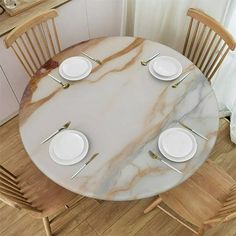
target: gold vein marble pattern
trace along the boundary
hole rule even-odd
[[[126,37],[109,37],[96,39],[84,42],[69,48],[54,57],[50,63],[39,71],[30,82],[26,89],[21,102],[20,115],[20,131],[23,143],[31,159],[40,170],[51,179],[60,185],[76,193],[99,199],[124,201],[143,198],[159,194],[179,184],[191,176],[205,161],[214,145],[218,129],[218,112],[216,98],[210,85],[199,70],[195,67],[193,71],[184,82],[175,89],[170,86],[173,82],[166,82],[160,81],[151,76],[147,67],[141,66],[140,61],[149,57],[157,52],[174,57],[179,60],[185,70],[192,66],[190,61],[174,50],[161,44],[140,38]],[[194,158],[184,163],[171,163],[177,168],[183,171],[183,174],[179,174],[163,164],[158,160],[151,159],[148,154],[148,149],[158,152],[157,143],[159,134],[168,127],[177,127],[180,119],[190,126],[209,138],[208,142],[197,136],[198,149]],[[70,166],[62,166],[57,164],[50,158],[48,150],[50,141],[40,146],[42,140],[67,121],[71,121],[71,129],[82,131],[88,137],[90,148],[87,157],[80,163]],[[58,66],[64,59],[73,56],[79,55],[81,50],[104,62],[102,67],[93,62],[93,71],[86,79],[72,83],[69,88],[64,90],[47,76],[48,71],[59,78]],[[70,176],[83,165],[88,158],[96,152],[100,153],[75,179],[71,180]]]

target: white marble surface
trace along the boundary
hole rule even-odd
[[[189,77],[175,89],[170,86],[173,82],[160,81],[151,76],[147,67],[141,66],[140,60],[145,59],[159,51],[162,55],[172,56],[180,61],[185,70],[191,63],[188,59],[174,50],[165,46],[151,41],[128,37],[111,37],[86,42],[68,49],[53,59],[59,62],[68,57],[78,55],[81,49],[85,51],[96,58],[103,60],[102,66],[93,63],[93,71],[86,79],[73,83],[69,89],[64,90],[47,76],[41,75],[32,80],[25,92],[21,103],[20,118],[20,133],[25,147],[31,159],[40,170],[51,179],[60,185],[74,192],[94,198],[110,200],[130,200],[143,198],[156,195],[178,185],[192,175],[203,163],[207,159],[216,139],[218,128],[218,111],[215,96],[209,84],[200,71],[196,67]],[[184,163],[170,163],[181,170],[184,174],[179,174],[163,164],[158,160],[151,159],[148,154],[148,149],[158,152],[157,143],[160,132],[169,127],[177,127],[180,119],[190,126],[209,138],[208,142],[197,136],[198,148],[197,152],[193,159]],[[86,158],[80,163],[70,166],[62,166],[56,163],[50,158],[48,150],[50,141],[40,146],[42,140],[69,120],[73,123],[69,128],[81,131],[87,136],[90,144],[90,149]],[[69,177],[77,170],[96,152],[101,153],[72,181]],[[59,77],[57,67],[50,72]]]

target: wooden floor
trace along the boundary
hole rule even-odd
[[[83,198],[79,204],[66,215],[52,225],[53,231],[56,235],[84,235],[92,236],[101,235],[124,236],[128,235],[151,236],[163,236],[167,235],[180,236],[189,236],[193,235],[192,233],[177,222],[158,209],[156,209],[146,215],[143,214],[143,210],[154,198],[143,199],[139,201],[121,202],[98,201],[88,198]],[[22,236],[37,235],[45,235],[43,225],[41,220],[33,219],[22,211],[12,208],[0,202],[0,235],[18,235]],[[25,152],[21,143],[18,131],[18,119],[17,117],[0,127],[0,163],[6,166],[20,164],[23,159],[27,158],[27,161],[30,161]],[[229,143],[229,132],[227,122],[221,121],[223,125],[218,137],[223,143],[220,148],[215,148],[211,156],[211,158],[225,169],[232,177],[236,179],[236,150],[235,145]],[[232,236],[236,235],[236,220],[210,230],[205,234],[208,236]]]

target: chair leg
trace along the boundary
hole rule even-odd
[[[202,228],[200,228],[198,234],[199,236],[203,236],[204,234],[204,229]]]
[[[48,217],[44,217],[46,218],[43,218],[43,222],[47,236],[52,236],[52,233],[49,220]]]
[[[159,196],[155,201],[150,204],[144,211],[144,215],[145,214],[151,211],[156,207],[162,202],[162,200]]]

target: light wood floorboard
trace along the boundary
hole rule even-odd
[[[163,236],[167,235],[180,236],[189,236],[193,235],[189,230],[182,226],[157,208],[148,214],[144,215],[143,211],[154,198],[150,198],[137,201],[121,202],[99,201],[92,199],[84,198],[67,214],[52,224],[52,228],[55,235],[98,236],[102,235],[111,236],[126,236],[130,235],[141,236]],[[25,236],[34,235],[40,236],[45,234],[42,221],[35,219],[21,211],[12,208],[0,202],[0,235],[8,236],[17,235]],[[0,127],[0,163],[7,167],[13,172],[18,165],[22,165],[30,161],[22,145],[18,131],[18,118],[16,117]],[[228,142],[223,143],[219,148],[215,148],[210,158],[224,168],[232,177],[236,179],[236,147]],[[227,223],[209,230],[206,234],[208,236],[236,236],[236,220]],[[220,121],[226,130],[220,132],[218,141],[222,140],[229,139],[229,130],[225,121]]]

